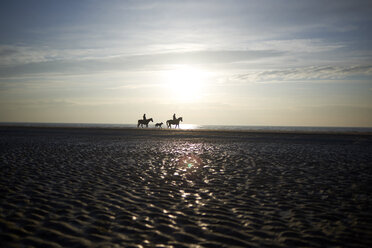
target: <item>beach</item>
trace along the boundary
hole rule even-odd
[[[346,247],[372,247],[372,135],[360,133],[252,132],[206,130],[194,130],[87,128],[4,127],[0,128],[0,247],[7,247]]]

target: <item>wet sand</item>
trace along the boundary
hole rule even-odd
[[[372,136],[367,134],[285,133],[147,130],[141,129],[45,128],[0,127],[0,247],[224,247],[372,247]]]

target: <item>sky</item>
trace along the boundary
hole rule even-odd
[[[133,124],[145,114],[155,122],[164,122],[175,113],[189,124],[291,126],[335,126],[372,127],[372,1],[317,1],[288,0],[230,1],[152,1],[44,0],[1,0],[0,5],[0,122],[114,123]]]

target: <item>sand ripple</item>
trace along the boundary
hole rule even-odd
[[[63,247],[156,247],[226,247],[372,247],[372,187],[372,151],[370,143],[301,141],[292,137],[293,141],[280,142],[266,137],[263,141],[235,138],[223,138],[165,136],[144,138],[132,137],[130,133],[82,135],[67,131],[57,134],[35,134],[26,131],[20,135],[4,133],[0,137],[0,194],[0,240],[2,247],[34,246]]]

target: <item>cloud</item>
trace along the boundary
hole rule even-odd
[[[45,61],[45,55],[44,57],[45,52],[41,51],[35,51],[35,50],[28,47],[24,47],[7,45],[0,45],[0,65],[1,67],[6,66],[11,66],[28,63],[32,62],[36,62]]]
[[[235,75],[232,79],[253,82],[281,81],[309,80],[325,80],[346,79],[353,76],[372,76],[372,65],[356,65],[354,66],[341,67],[329,66],[315,66],[299,68],[294,68],[277,70],[273,70],[257,71],[241,74]]]
[[[278,51],[285,51],[293,53],[303,53],[301,52],[311,53],[326,52],[345,47],[345,44],[334,42],[328,42],[324,40],[318,38],[316,39],[301,39],[279,40],[270,40],[266,41],[258,42],[252,45],[253,48],[258,49],[272,49]]]
[[[18,52],[16,48],[15,50],[12,46],[1,46],[0,49],[0,57],[5,57],[12,56]]]
[[[152,64],[219,64],[239,62],[246,61],[252,61],[264,58],[276,57],[281,55],[282,53],[277,51],[271,50],[249,50],[237,51],[222,50],[218,51],[196,51],[177,53],[165,53],[149,55],[144,55],[133,57],[134,61],[142,62]]]
[[[101,58],[85,58],[81,59],[78,55],[82,53],[78,50],[76,56],[68,55],[63,58],[53,59],[42,53],[37,56],[30,55],[30,59],[21,64],[8,63],[0,67],[0,77],[11,77],[24,75],[41,74],[56,74],[60,73],[75,74],[83,73],[92,74],[99,72],[106,71],[144,70],[150,68],[166,66],[178,64],[222,64],[246,61],[251,61],[280,56],[282,52],[271,50],[253,50],[235,51],[221,50],[219,51],[203,51],[175,52],[151,54],[147,54],[130,56],[104,56]],[[19,61],[22,58],[15,55],[14,59],[10,58],[9,60]]]
[[[59,49],[47,47],[32,47],[28,46],[6,45],[0,45],[0,67],[9,67],[16,66],[33,63],[52,62],[56,61],[71,60],[79,61],[83,60],[92,59],[97,59],[107,57],[118,54],[118,51],[113,49]]]

